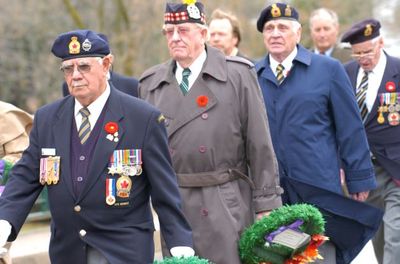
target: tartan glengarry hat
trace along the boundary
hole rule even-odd
[[[206,19],[204,9],[204,7],[202,3],[195,0],[183,0],[182,3],[167,3],[165,12],[164,17],[164,24],[170,24],[193,23],[198,23],[203,25],[206,24]]]
[[[52,48],[52,52],[55,56],[65,60],[82,57],[103,57],[109,54],[110,50],[108,42],[96,33],[90,30],[76,30],[68,32],[59,35],[53,44]]]
[[[287,4],[283,3],[276,3],[268,6],[263,10],[262,11],[258,19],[257,24],[257,28],[259,32],[263,32],[263,28],[266,22],[276,19],[286,19],[291,20],[298,21],[299,17],[297,10],[293,7]]]
[[[366,19],[359,22],[355,24],[346,32],[344,34],[341,40],[341,42],[348,42],[351,44],[355,44],[370,40],[380,35],[380,31],[379,30],[381,26],[379,21],[375,19]]]

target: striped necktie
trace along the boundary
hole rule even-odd
[[[190,69],[189,68],[185,68],[182,73],[182,80],[180,84],[180,88],[184,96],[185,95],[188,93],[189,89],[189,83],[188,78],[191,73]]]
[[[279,85],[283,82],[284,78],[283,69],[284,71],[284,66],[282,64],[278,64],[276,68],[276,77]]]
[[[364,123],[367,117],[368,111],[366,103],[366,97],[368,86],[368,72],[364,71],[364,74],[358,87],[356,93],[356,99],[360,110],[361,118]]]
[[[80,127],[78,133],[81,143],[82,144],[84,144],[87,140],[90,134],[91,130],[89,119],[90,112],[89,111],[87,108],[83,108],[79,110],[79,112],[82,116],[82,122]]]

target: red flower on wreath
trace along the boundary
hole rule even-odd
[[[201,95],[197,97],[197,100],[196,100],[199,107],[205,107],[207,105],[208,101],[208,97],[204,95]]]
[[[113,134],[117,132],[118,130],[118,124],[114,122],[108,122],[108,124],[107,122],[104,128],[105,130],[108,134]]]

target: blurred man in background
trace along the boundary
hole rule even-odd
[[[313,11],[310,16],[309,20],[311,36],[314,46],[313,51],[317,54],[319,54],[335,58],[343,63],[348,61],[351,59],[350,55],[351,51],[342,47],[338,41],[339,27],[339,20],[337,14],[332,10],[325,8],[321,8]]]
[[[220,49],[226,56],[237,56],[245,58],[251,60],[239,51],[239,46],[241,39],[240,23],[236,16],[230,13],[224,11],[220,9],[215,9],[212,14],[209,23],[209,31],[210,37],[209,42],[210,46]]]

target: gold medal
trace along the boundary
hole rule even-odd
[[[377,117],[377,121],[379,124],[383,124],[385,121],[385,119],[382,112],[379,112],[378,119]]]
[[[117,196],[123,198],[128,198],[132,187],[132,182],[129,176],[127,176],[123,175],[118,178],[116,185],[117,192]]]

